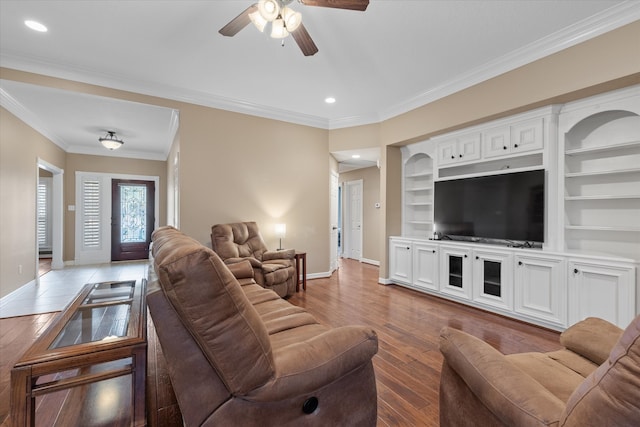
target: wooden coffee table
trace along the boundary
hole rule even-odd
[[[146,335],[146,306],[145,301],[146,279],[87,284],[70,305],[56,318],[52,324],[34,343],[13,367],[11,374],[11,418],[15,426],[34,426],[42,406],[55,406],[56,425],[88,425],[98,423],[102,425],[146,425],[145,408],[145,388],[147,344]],[[38,399],[42,399],[47,404],[41,406]]]

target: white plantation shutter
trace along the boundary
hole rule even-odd
[[[39,178],[37,197],[37,226],[38,246],[40,250],[51,250],[51,239],[52,232],[49,212],[51,212],[51,194],[52,182],[51,178],[43,178]]]
[[[82,199],[81,206],[82,228],[82,245],[83,249],[99,249],[102,247],[101,218],[101,183],[99,179],[87,178],[83,178],[81,192]]]

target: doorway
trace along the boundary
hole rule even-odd
[[[111,252],[111,261],[135,260],[148,258],[148,252],[155,221],[155,211],[154,207],[155,193],[155,181],[112,179]]]
[[[363,186],[363,179],[344,182],[344,202],[343,207],[344,211],[343,234],[343,257],[354,259],[360,261],[362,257],[362,208]]]
[[[64,170],[38,157],[37,162],[36,191],[36,218],[35,255],[36,273],[40,268],[40,249],[45,249],[50,260],[46,268],[59,269],[64,268],[63,255],[63,176]],[[40,274],[36,274],[36,283],[39,283]],[[39,199],[42,194],[44,200]]]

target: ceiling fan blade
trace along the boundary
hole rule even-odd
[[[241,30],[248,25],[251,21],[248,15],[258,9],[255,3],[246,9],[222,28],[219,31],[220,34],[231,37],[237,34]]]
[[[369,0],[298,0],[303,4],[309,6],[316,6],[332,8],[345,9],[356,10],[361,11],[365,11],[369,3]]]
[[[294,39],[305,56],[311,56],[318,52],[318,49],[303,24],[299,24],[301,25],[293,32],[291,34]]]

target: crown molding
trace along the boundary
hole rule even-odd
[[[17,52],[6,51],[0,54],[0,61],[4,67],[95,85],[157,97],[275,120],[330,130],[376,123],[387,120],[522,66],[593,38],[640,19],[640,1],[627,0],[591,17],[467,72],[436,87],[431,88],[404,101],[378,112],[335,119],[303,114],[288,110],[275,108],[245,101],[167,85],[132,79],[85,68],[65,66],[61,64],[26,56]],[[57,138],[53,139],[44,129],[39,131],[64,149],[64,143]]]
[[[68,147],[64,140],[48,128],[44,122],[37,115],[14,98],[3,89],[0,86],[0,105],[48,139],[65,151],[67,151]]]
[[[614,6],[600,13],[514,51],[504,56],[461,75],[439,86],[430,89],[390,108],[379,113],[382,121],[395,117],[480,83],[512,70],[583,42],[638,20],[640,20],[640,2],[630,0]]]

